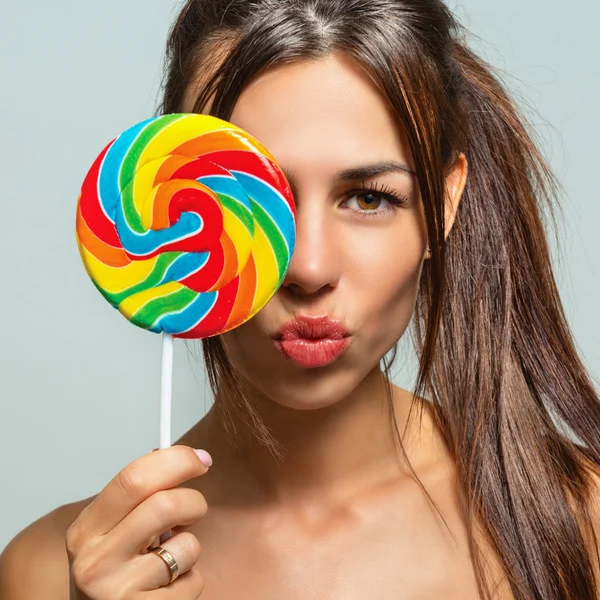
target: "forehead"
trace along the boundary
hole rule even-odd
[[[254,80],[240,95],[229,120],[247,131],[263,144],[283,167],[300,173],[304,167],[315,176],[317,165],[319,172],[330,172],[367,162],[394,159],[411,164],[405,138],[394,118],[386,99],[363,69],[348,56],[337,53],[322,59],[301,61],[272,67]]]

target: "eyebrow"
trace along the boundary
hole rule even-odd
[[[349,181],[368,179],[381,174],[388,173],[404,173],[412,175],[416,175],[415,171],[406,164],[391,160],[389,161],[382,161],[350,168],[341,171],[336,174],[333,183],[337,184]],[[293,171],[283,169],[284,174],[292,186],[295,187]]]

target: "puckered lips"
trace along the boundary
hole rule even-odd
[[[278,331],[274,338],[276,348],[287,358],[302,368],[314,368],[327,366],[333,362],[347,349],[351,342],[351,336],[348,330],[340,321],[332,319],[326,315],[320,316],[299,315],[293,319],[283,324]]]

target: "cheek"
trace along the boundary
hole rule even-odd
[[[275,369],[279,363],[273,361],[280,361],[280,356],[275,354],[273,343],[261,325],[261,321],[265,318],[265,314],[269,311],[269,307],[272,301],[250,320],[238,327],[220,336],[222,340],[226,354],[234,369],[248,379],[252,380],[257,371]]]
[[[353,318],[360,328],[359,332],[366,352],[385,354],[394,344],[404,332],[410,321],[415,305],[423,263],[425,243],[419,231],[407,228],[403,231],[380,236],[377,242],[369,245],[370,253],[355,254],[348,264],[346,271],[346,296]]]

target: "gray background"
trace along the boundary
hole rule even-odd
[[[125,465],[158,445],[160,338],[128,324],[96,291],[84,272],[75,243],[74,220],[78,190],[89,165],[106,143],[127,127],[155,113],[164,42],[178,3],[167,0],[52,1],[0,2],[0,170],[2,197],[0,249],[4,267],[1,292],[2,342],[0,349],[0,548],[29,523],[59,505],[95,494]],[[535,0],[470,0],[452,5],[469,28],[481,38],[472,43],[487,59],[507,72],[512,88],[540,113],[530,115],[544,141],[543,147],[566,189],[560,248],[553,250],[556,272],[569,320],[586,364],[595,376],[600,372],[600,320],[597,316],[600,281],[597,246],[600,209],[597,190],[600,89],[598,62],[600,46],[595,25],[600,15],[591,0],[569,4]],[[204,415],[211,402],[201,362],[188,355],[184,343],[175,343],[173,440]],[[412,385],[415,363],[407,344],[402,344],[407,364],[397,372],[396,381],[406,387]]]

